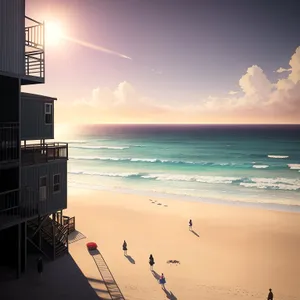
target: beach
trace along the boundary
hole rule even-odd
[[[98,281],[98,287],[94,287],[100,297],[105,289],[101,276],[92,258],[86,249],[86,243],[90,241],[96,242],[99,250],[106,262],[115,280],[126,299],[191,299],[224,299],[266,299],[269,288],[273,289],[275,299],[296,300],[300,295],[299,279],[300,275],[299,255],[300,251],[300,219],[298,213],[268,210],[256,208],[183,201],[177,199],[153,197],[109,191],[94,191],[86,189],[69,188],[68,208],[64,214],[76,217],[76,229],[82,238],[70,244],[70,253],[77,264],[92,286]],[[156,278],[163,272],[166,278],[166,291],[162,290]],[[150,271],[148,259],[151,253],[155,261],[154,269],[156,273]],[[122,245],[125,239],[128,245],[128,257],[123,256]],[[188,224],[189,219],[193,219],[193,231],[189,231]],[[181,264],[168,264],[167,260],[178,260]]]

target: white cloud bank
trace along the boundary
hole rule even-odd
[[[263,70],[257,65],[250,66],[246,73],[239,80],[240,91],[230,91],[227,97],[222,98],[210,96],[206,99],[201,99],[195,104],[188,104],[187,100],[183,99],[181,106],[174,108],[143,96],[133,85],[125,81],[119,84],[115,89],[105,88],[97,88],[92,91],[92,95],[88,98],[75,101],[70,109],[66,110],[63,105],[58,102],[56,112],[57,121],[67,120],[67,122],[80,123],[182,123],[300,123],[300,47],[298,47],[289,62],[290,69],[279,68],[276,72],[280,73],[289,72],[285,77],[274,83],[270,82]]]

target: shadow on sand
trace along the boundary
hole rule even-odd
[[[109,295],[110,295],[111,299],[125,300],[125,298],[120,289],[104,258],[101,253],[98,249],[94,249],[96,250],[88,250],[89,254],[92,256],[95,263],[100,274],[107,289]]]
[[[195,235],[195,236],[200,237],[198,233],[193,230],[190,231]]]
[[[90,279],[86,278],[70,254],[49,262],[44,259],[44,271],[42,277],[38,276],[36,268],[36,259],[41,255],[37,254],[38,255],[29,255],[27,262],[27,271],[20,279],[16,279],[0,283],[1,297],[0,299],[9,299],[20,300],[24,299],[24,294],[26,299],[37,300],[54,300],[52,299],[61,300],[67,299],[78,300],[84,299],[95,300],[99,300],[98,291],[89,284]],[[103,289],[101,292],[101,299],[111,299],[107,291]]]
[[[169,291],[165,288],[163,288],[161,289],[165,292],[167,299],[173,300],[177,300],[177,297],[171,292],[173,291]],[[160,276],[156,271],[152,270],[151,269],[152,274],[157,281],[159,281],[160,277]]]
[[[94,256],[100,254],[99,250],[97,249],[93,250],[88,250],[89,254],[92,256]]]
[[[135,264],[135,260],[129,255],[125,255],[125,256],[131,264]]]
[[[76,230],[74,231],[73,232],[69,234],[68,238],[69,244],[76,242],[82,239],[84,239],[87,237],[80,232]]]
[[[165,289],[167,288],[163,288],[164,293],[165,292],[167,299],[176,300],[177,300],[177,297],[171,292],[173,291],[169,291]]]
[[[156,271],[152,270],[151,271],[151,272],[155,279],[158,280],[160,279],[160,276]]]

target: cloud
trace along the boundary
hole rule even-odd
[[[141,116],[150,122],[154,118],[170,109],[170,107],[163,105],[155,104],[152,99],[142,96],[129,82],[125,81],[120,83],[117,87],[113,89],[106,87],[103,88],[99,87],[92,90],[91,96],[86,99],[81,99],[74,101],[68,110],[63,109],[63,103],[59,108],[59,103],[57,103],[57,113],[61,113],[58,117],[58,122],[62,122],[63,119],[76,123],[127,122],[133,121]],[[67,118],[66,113],[68,113]]]
[[[273,71],[279,73],[288,72],[292,70],[290,69],[286,69],[281,67],[279,68],[275,71]]]
[[[236,91],[232,91],[232,90],[227,93],[230,95],[234,95],[240,92]]]
[[[102,87],[95,88],[87,99],[81,99],[74,102],[71,107],[63,109],[63,105],[56,110],[58,120],[66,119],[71,122],[84,123],[112,123],[116,122],[145,123],[155,122],[160,123],[262,123],[300,123],[300,47],[298,47],[289,62],[290,68],[289,74],[275,82],[271,82],[261,68],[256,65],[249,67],[239,80],[240,91],[230,91],[226,97],[210,96],[206,98],[188,102],[185,98],[180,105],[175,107],[159,102],[155,99],[146,97],[130,83],[126,81],[122,82],[114,88]],[[171,103],[169,98],[165,103]],[[57,107],[60,105],[58,101]]]
[[[295,54],[291,57],[291,59],[289,63],[291,67],[291,72],[289,76],[289,79],[293,81],[296,85],[300,80],[300,48],[299,46],[296,50]]]

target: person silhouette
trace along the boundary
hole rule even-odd
[[[150,254],[149,259],[149,261],[150,269],[153,270],[153,265],[155,264],[154,259],[152,255],[153,254]]]
[[[192,229],[193,224],[191,218],[189,221],[189,230],[193,230]]]
[[[163,272],[160,277],[159,282],[161,285],[164,290],[165,288],[166,281]]]
[[[127,244],[125,240],[124,239],[123,245],[123,249],[125,257],[127,254]]]
[[[41,278],[43,271],[43,261],[42,257],[39,257],[37,260],[37,269],[40,276]]]
[[[270,287],[268,296],[267,300],[273,300],[273,293],[271,288]]]

